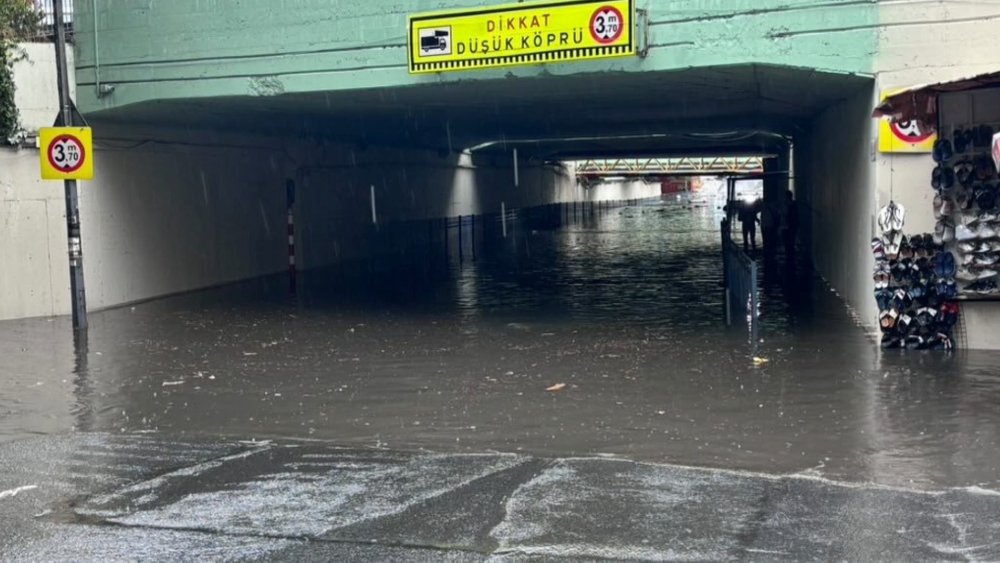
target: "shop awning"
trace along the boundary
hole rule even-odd
[[[942,93],[955,92],[992,87],[1000,87],[1000,71],[944,82],[932,83],[915,86],[895,93],[885,98],[875,109],[872,116],[876,118],[889,117],[896,121],[916,121],[932,125],[936,124],[937,104],[937,96]]]

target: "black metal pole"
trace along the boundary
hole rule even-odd
[[[77,185],[76,180],[65,180],[64,185],[69,255],[72,315],[74,329],[84,330],[88,327],[80,224]],[[56,36],[55,42],[57,71],[61,124],[68,127],[75,125],[69,87],[68,71],[66,57],[66,42],[62,0],[55,0],[53,4]]]

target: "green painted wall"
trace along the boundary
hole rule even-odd
[[[878,4],[872,0],[638,0],[638,8],[649,12],[649,57],[468,72],[414,77],[406,73],[406,15],[413,12],[492,4],[481,0],[373,0],[369,2],[318,0],[76,0],[76,28],[78,103],[84,112],[112,109],[150,100],[287,93],[402,86],[431,82],[527,76],[615,71],[638,72],[752,63],[794,66],[834,72],[869,74],[877,51]],[[114,94],[97,97],[97,81],[115,85]]]

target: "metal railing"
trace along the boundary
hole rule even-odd
[[[745,325],[749,336],[751,348],[755,351],[759,338],[759,309],[758,268],[757,262],[740,249],[732,239],[731,224],[730,219],[722,220],[721,229],[725,294],[726,326]]]
[[[55,27],[54,2],[61,2],[63,9],[63,22],[67,27],[67,38],[71,39],[72,35],[74,16],[74,0],[34,0],[35,4],[42,16],[39,29],[36,35],[36,40],[49,40],[53,38],[55,34]]]

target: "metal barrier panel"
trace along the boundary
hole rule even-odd
[[[34,3],[41,15],[40,25],[36,35],[36,40],[48,40],[55,36],[55,27],[54,3],[61,2],[63,9],[63,23],[66,24],[68,37],[72,36],[72,27],[74,19],[74,0],[34,0]]]
[[[54,2],[61,1],[63,6],[63,17],[64,23],[69,24],[73,22],[73,0],[39,0],[35,0],[35,4],[43,16],[41,23],[46,26],[51,26],[55,24],[54,13]]]
[[[721,230],[722,238],[726,320],[728,326],[739,325],[746,326],[751,345],[755,347],[759,340],[759,315],[758,266],[755,260],[748,256],[732,239],[728,221],[723,221]]]

